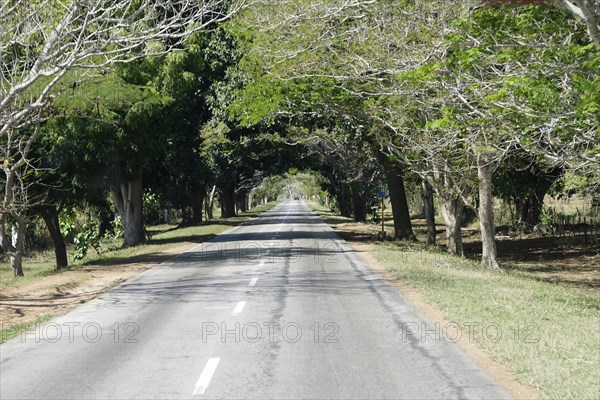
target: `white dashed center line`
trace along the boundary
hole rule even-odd
[[[241,301],[239,302],[238,302],[232,313],[232,316],[236,316],[240,314],[244,307],[246,303],[246,301]]]
[[[207,362],[194,388],[193,395],[200,395],[204,394],[209,385],[213,375],[220,361],[220,358],[210,358]]]
[[[251,287],[255,286],[256,282],[257,282],[258,278],[252,278],[249,284],[250,288]]]

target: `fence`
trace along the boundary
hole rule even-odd
[[[557,199],[547,196],[545,200],[539,226],[533,227],[534,232],[549,236],[558,237],[563,246],[581,245],[600,246],[600,203],[593,202],[591,198],[581,198],[577,197],[562,199]],[[511,202],[495,199],[495,219],[496,227],[508,231],[516,232],[521,239],[533,228],[519,222],[514,206]]]
[[[550,229],[550,233],[560,238],[564,245],[585,245],[600,246],[600,218],[596,215],[583,215],[579,212],[574,215],[555,214],[547,225]]]

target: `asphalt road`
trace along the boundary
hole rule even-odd
[[[509,394],[421,315],[383,277],[367,268],[350,247],[300,201],[284,202],[258,218],[223,234],[189,252],[144,273],[65,315],[0,346],[0,399],[212,398],[309,399],[341,398],[366,399],[510,398]]]

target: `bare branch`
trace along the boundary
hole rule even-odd
[[[179,48],[185,38],[218,22],[225,21],[241,9],[251,4],[252,0],[236,0],[229,8],[227,0],[157,0],[150,2],[140,2],[138,6],[127,0],[57,2],[48,0],[18,0],[0,8],[0,55],[0,137],[26,121],[29,115],[42,106],[45,99],[67,71],[79,68],[97,69],[119,63],[130,62],[141,57],[157,55]]]

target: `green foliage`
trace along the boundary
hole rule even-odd
[[[90,217],[82,226],[80,232],[75,235],[74,240],[75,247],[73,254],[73,259],[77,261],[85,258],[90,248],[93,248],[97,254],[101,254],[101,238],[98,225]]]
[[[309,199],[314,198],[321,202],[325,200],[326,193],[323,189],[325,179],[320,174],[313,171],[302,171],[296,168],[290,168],[285,174],[265,178],[261,183],[252,190],[253,197],[260,201],[266,198],[270,201],[276,200],[291,199],[298,197]]]
[[[64,239],[70,241],[75,237],[76,231],[76,226],[74,217],[72,212],[64,212],[59,215],[59,227],[62,235]]]
[[[557,214],[555,208],[551,207],[544,206],[541,214],[540,215],[540,223],[546,226],[549,226],[557,221]]]
[[[49,314],[46,315],[42,314],[31,321],[22,323],[18,323],[14,325],[8,326],[2,324],[0,327],[0,344],[2,344],[13,338],[17,337],[23,333],[29,330],[34,329],[40,326],[44,323],[50,320],[56,316]]]
[[[539,387],[544,397],[552,399],[577,398],[595,398],[598,392],[600,372],[591,367],[600,356],[600,348],[596,345],[600,327],[588,322],[599,320],[600,298],[596,292],[547,282],[541,282],[539,272],[526,272],[516,268],[508,270],[501,274],[479,268],[473,260],[460,259],[423,248],[402,249],[395,245],[384,243],[373,246],[370,252],[380,265],[397,279],[419,290],[425,298],[442,311],[445,317],[459,325],[464,337],[469,332],[475,333],[471,338],[482,347],[495,359],[506,365],[507,369],[522,383]],[[504,334],[495,341],[485,340],[482,330],[470,331],[469,323],[476,321],[482,326],[493,324]],[[540,271],[537,264],[533,271]]]
[[[244,87],[243,91],[239,95],[237,101],[231,104],[228,108],[230,117],[239,119],[241,124],[248,126],[256,124],[270,117],[279,110],[286,99],[281,87],[271,76],[265,76],[256,79]]]
[[[83,81],[76,80],[77,77],[76,72],[72,72],[71,89],[61,91],[55,101],[54,105],[65,113],[73,115],[93,115],[108,122],[119,118],[119,110],[130,106],[142,100],[147,93],[145,93],[143,87],[127,83],[123,78],[113,73],[89,80]]]
[[[27,225],[25,241],[25,247],[27,252],[34,251],[44,250],[48,249],[52,247],[52,241],[47,230],[46,226],[44,222],[41,218],[32,218]]]
[[[124,231],[123,225],[122,218],[119,214],[117,217],[111,220],[112,236],[115,239],[120,239],[123,237]]]
[[[343,194],[351,180],[370,181],[370,166],[380,167],[372,155],[383,152],[405,167],[434,179],[432,171],[445,171],[437,183],[451,182],[447,192],[474,200],[476,184],[475,163],[477,153],[497,154],[498,176],[494,181],[497,195],[514,198],[515,194],[530,195],[529,180],[518,173],[524,162],[544,169],[559,163],[566,171],[562,183],[565,191],[596,192],[600,178],[598,158],[600,151],[600,53],[597,46],[590,44],[584,26],[560,7],[535,5],[515,6],[486,6],[469,8],[465,2],[395,1],[365,2],[331,12],[331,1],[303,1],[260,3],[243,11],[242,17],[189,37],[177,52],[124,64],[91,78],[84,70],[71,70],[53,94],[56,116],[45,123],[36,156],[48,173],[44,182],[51,204],[83,206],[88,203],[106,205],[106,189],[142,173],[145,187],[154,199],[145,201],[146,215],[156,217],[163,206],[180,210],[203,196],[213,184],[232,183],[241,195],[261,184],[266,176],[298,176],[288,168],[296,162],[320,172],[327,182],[318,186]],[[528,155],[513,165],[515,149]],[[267,191],[271,191],[282,182],[272,181]],[[78,230],[65,228],[70,239]],[[40,87],[33,87],[24,96],[31,96]],[[16,55],[26,49],[19,43]]]

